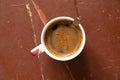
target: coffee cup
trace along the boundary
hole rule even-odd
[[[61,61],[65,61],[70,60],[78,56],[82,51],[85,45],[86,38],[85,36],[85,32],[82,25],[79,23],[77,22],[75,25],[75,19],[70,17],[62,16],[61,17],[57,17],[49,21],[44,27],[41,34],[41,44],[31,50],[32,55],[37,55],[38,53],[38,55],[45,52],[48,56],[56,60]]]

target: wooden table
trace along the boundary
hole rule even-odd
[[[32,0],[1,0],[0,3],[0,80],[120,80],[120,0],[34,0],[35,5],[34,6]],[[72,60],[65,62],[56,61],[52,59],[45,54],[41,54],[38,59],[38,56],[33,57],[30,52],[31,49],[36,46],[40,44],[40,38],[41,32],[44,26],[39,14],[38,14],[37,10],[41,10],[44,14],[47,20],[48,21],[56,17],[61,16],[67,16],[75,18],[76,17],[81,15],[82,19],[81,23],[83,26],[85,30],[86,34],[86,44],[84,49],[82,53],[76,58]],[[38,9],[34,8],[36,4],[38,8]]]

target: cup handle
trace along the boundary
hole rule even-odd
[[[38,54],[38,55],[44,52],[44,49],[42,44],[41,44],[37,46],[30,51],[32,54],[34,56]]]

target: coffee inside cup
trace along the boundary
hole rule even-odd
[[[63,20],[58,20],[50,24],[48,28],[45,33],[45,37],[44,38],[46,47],[50,53],[56,56],[57,57],[67,57],[73,55],[80,47],[82,40],[83,36],[82,38],[82,33],[80,28],[78,26],[74,26],[72,23],[74,22],[70,20],[61,19]]]

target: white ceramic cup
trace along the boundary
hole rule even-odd
[[[49,25],[50,25],[56,21],[57,20],[64,20],[62,19],[74,21],[74,19],[70,17],[62,16],[61,17],[57,17],[49,21],[45,26],[42,31],[41,38],[41,44],[31,50],[32,55],[40,54],[41,53],[45,52],[47,55],[56,60],[63,61],[71,60],[72,59],[78,56],[82,51],[85,45],[86,37],[85,36],[85,32],[81,24],[78,24],[80,29],[81,29],[82,34],[82,38],[83,38],[80,46],[78,50],[73,54],[67,57],[58,57],[52,54],[47,48],[45,44],[44,38],[45,36],[46,30],[48,29]]]

